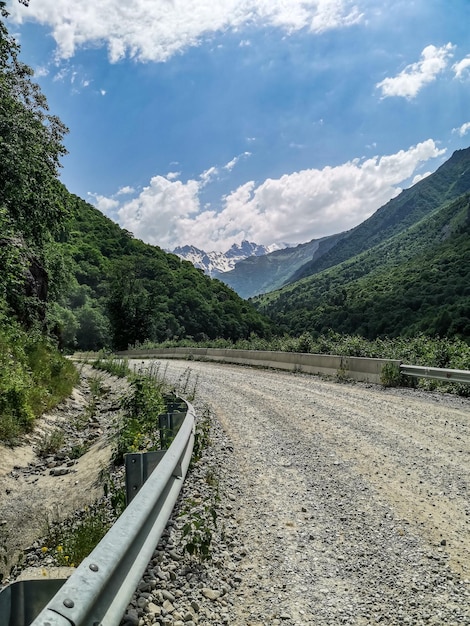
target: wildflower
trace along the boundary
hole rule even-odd
[[[41,552],[44,553],[48,552],[48,547],[44,546],[41,548]]]
[[[59,545],[58,547],[57,545],[57,551],[60,555],[63,551],[63,546]]]

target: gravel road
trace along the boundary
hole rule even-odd
[[[234,626],[303,625],[435,624],[439,625],[470,624],[470,400],[413,390],[384,389],[376,385],[341,383],[303,375],[200,362],[167,361],[165,377],[170,382],[187,378],[189,370],[196,387],[196,411],[208,405],[213,423],[208,462],[216,468],[221,496],[220,510],[225,517],[224,536],[213,548],[215,557],[198,583],[213,608],[196,616],[196,608],[185,616],[155,607],[156,598],[177,603],[190,593],[188,568],[182,572],[164,562],[161,547],[150,567],[153,580],[158,562],[160,583],[167,592],[135,598],[134,605],[141,608],[153,600],[154,613],[147,608],[135,623],[147,624],[230,624]],[[196,471],[183,488],[183,498],[202,490]],[[171,547],[179,524],[172,521],[163,541]],[[220,588],[211,596],[207,586]]]

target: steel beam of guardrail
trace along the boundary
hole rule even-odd
[[[417,377],[433,379],[444,381],[466,383],[470,383],[470,371],[466,370],[462,370],[439,368],[420,366],[404,365],[400,365],[400,372],[405,375],[413,377]]]
[[[174,507],[190,462],[194,443],[195,416],[193,407],[188,404],[187,415],[173,441],[158,466],[158,470],[152,473],[133,500],[102,540],[71,576],[30,626],[114,626],[118,625],[149,562]],[[182,476],[175,476],[175,470],[180,464]]]

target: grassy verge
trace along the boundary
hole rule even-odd
[[[55,406],[70,394],[78,379],[78,374],[73,364],[62,356],[54,345],[38,332],[25,332],[18,324],[0,314],[0,441],[9,445],[14,445],[22,435],[32,429],[35,418]]]

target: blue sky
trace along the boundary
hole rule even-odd
[[[8,0],[9,28],[21,44],[23,61],[32,66],[52,111],[70,127],[61,177],[69,190],[90,202],[141,240],[169,249],[190,243],[207,251],[224,250],[244,239],[267,245],[303,242],[352,228],[413,182],[435,170],[454,150],[470,146],[470,3],[466,0],[272,0],[82,0],[30,0],[29,8]]]

